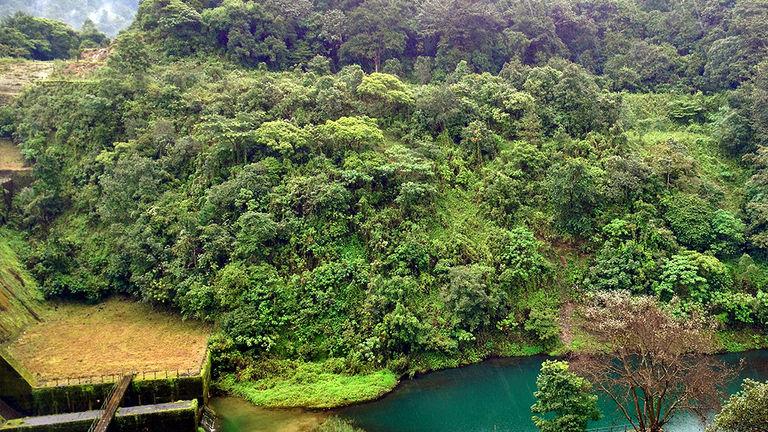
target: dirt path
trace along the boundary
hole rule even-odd
[[[566,347],[570,347],[574,339],[573,330],[573,317],[576,307],[574,303],[569,301],[561,306],[559,322],[560,320],[561,333],[560,337],[562,342]]]

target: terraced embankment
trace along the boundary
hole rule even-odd
[[[6,104],[10,102],[16,97],[28,86],[38,81],[48,78],[53,72],[55,68],[55,63],[51,62],[47,62],[16,60],[0,59],[0,105]]]
[[[210,358],[207,352],[207,340],[211,330],[208,326],[158,311],[147,305],[125,300],[112,299],[99,305],[44,303],[35,283],[14,251],[23,246],[23,240],[13,230],[0,228],[0,431],[51,431],[84,432],[107,411],[101,423],[111,431],[173,430],[194,432],[198,423],[199,407],[207,401],[210,378]],[[67,63],[52,63],[0,60],[0,108],[10,106],[27,87],[41,81],[46,85],[56,86],[62,83],[80,82],[104,62],[98,55]],[[33,171],[14,142],[0,137],[0,226],[4,225],[13,196],[32,181]],[[119,397],[112,398],[116,380],[127,374],[131,379],[120,387]],[[107,408],[99,410],[103,400],[114,400]]]
[[[49,303],[51,309],[44,322],[31,326],[20,336],[6,346],[8,352],[27,370],[31,371],[36,385],[49,386],[88,377],[99,377],[130,372],[155,372],[187,375],[198,372],[205,359],[208,335],[211,331],[210,327],[192,320],[182,321],[179,316],[156,310],[148,305],[115,298],[97,305],[85,305],[73,303]]]

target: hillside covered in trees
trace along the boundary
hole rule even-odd
[[[7,0],[0,3],[0,17],[12,16],[18,12],[30,14],[38,17],[51,19],[63,22],[79,30],[87,21],[93,22],[99,30],[109,35],[113,36],[130,25],[138,7],[139,0]]]
[[[76,58],[84,50],[105,47],[109,41],[104,33],[99,31],[92,21],[86,21],[79,32],[62,22],[44,18],[40,18],[19,12],[11,16],[0,19],[0,58],[18,58],[45,61]]]
[[[30,89],[11,107],[0,110],[0,132],[17,140],[34,168],[35,182],[16,196],[0,218],[28,235],[27,265],[47,297],[96,301],[120,292],[221,326],[212,343],[218,374],[237,372],[237,381],[260,379],[310,361],[336,373],[360,373],[384,368],[403,373],[459,364],[489,356],[578,350],[585,342],[577,332],[565,339],[561,309],[589,293],[622,290],[656,297],[679,317],[701,312],[716,317],[723,330],[750,335],[747,342],[760,345],[768,318],[768,62],[768,1],[581,1],[399,0],[335,1],[145,0],[132,27],[114,41],[107,65],[89,76]],[[723,335],[723,349],[745,348],[742,341]]]

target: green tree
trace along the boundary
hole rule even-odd
[[[462,130],[462,137],[461,144],[475,164],[481,164],[487,160],[491,160],[496,156],[503,141],[499,136],[495,133],[482,121],[477,120],[472,122]]]
[[[536,384],[538,389],[534,394],[537,400],[530,410],[534,413],[533,421],[539,430],[543,432],[585,432],[588,422],[598,420],[601,416],[597,403],[598,397],[592,392],[592,385],[585,379],[570,371],[568,362],[547,360],[543,362]]]
[[[444,296],[447,308],[459,319],[459,325],[469,331],[473,331],[484,325],[488,325],[503,301],[502,295],[494,284],[493,277],[494,273],[493,269],[482,265],[475,264],[467,266],[457,266],[450,269],[449,274],[449,282],[444,290]]]
[[[716,416],[711,426],[707,428],[707,432],[757,432],[766,430],[768,423],[768,383],[761,383],[747,378],[742,384],[741,390],[728,399],[722,409]]]
[[[109,42],[105,34],[100,31],[92,20],[86,19],[81,28],[79,34],[80,32],[81,43],[80,48],[94,48],[103,46]]]
[[[711,222],[714,236],[714,240],[711,245],[710,248],[714,254],[720,257],[733,257],[740,251],[745,241],[745,232],[746,228],[743,222],[731,213],[725,210],[717,210]]]
[[[487,71],[498,70],[503,62],[494,58],[501,43],[502,24],[495,3],[486,1],[448,0],[431,0],[420,3],[416,16],[418,24],[418,30],[424,39],[438,42],[430,54],[435,56],[438,67],[444,71],[449,71],[460,61],[465,61],[478,69]]]
[[[680,243],[690,248],[702,251],[706,251],[715,240],[715,235],[712,225],[715,215],[715,211],[711,205],[698,196],[684,193],[677,193],[662,201],[665,208],[664,217]],[[733,230],[725,226],[727,222],[721,218],[718,224],[720,230]]]
[[[80,45],[80,36],[76,31],[63,22],[43,18],[39,18],[19,12],[13,15],[5,17],[0,22],[0,50],[3,54],[18,57],[23,57],[38,60],[66,59],[77,55]]]
[[[364,77],[357,89],[357,93],[369,107],[369,109],[374,116],[384,116],[396,114],[413,105],[414,101],[411,91],[397,76],[377,72]]]
[[[556,224],[566,233],[574,235],[588,235],[593,228],[595,214],[600,204],[603,191],[603,171],[598,167],[591,165],[587,160],[580,158],[570,158],[553,166],[547,181],[550,201],[554,211]]]
[[[182,0],[150,0],[141,3],[136,19],[139,27],[151,34],[153,38],[159,45],[163,46],[168,53],[174,55],[184,55],[194,53],[202,42],[200,38],[203,26],[202,16],[193,8]]]
[[[303,129],[283,120],[275,120],[277,121],[266,122],[260,125],[254,134],[254,140],[257,145],[261,145],[278,154],[284,157],[292,157],[298,152],[306,150],[309,134]]]
[[[283,66],[287,63],[289,55],[286,43],[287,34],[289,30],[285,21],[279,19],[261,2],[245,2],[241,0],[226,0],[217,7],[209,9],[205,9],[201,15],[202,21],[208,30],[214,46],[224,51],[227,56],[244,64],[254,66],[262,62],[275,66]]]
[[[659,281],[654,286],[657,295],[667,302],[675,295],[685,299],[690,299],[701,304],[707,304],[715,292],[729,290],[732,286],[732,279],[726,266],[715,257],[692,251],[683,251],[682,253],[672,256],[664,265]]]
[[[551,269],[549,263],[541,252],[543,245],[528,228],[521,226],[508,230],[496,230],[489,239],[489,246],[496,264],[499,282],[506,288],[520,288],[536,284],[544,279],[549,273]]]
[[[406,47],[408,24],[408,17],[413,15],[409,10],[411,3],[403,0],[366,0],[350,12],[348,21],[352,24],[349,29],[350,33],[346,42],[341,47],[340,52],[343,58],[364,60],[371,63],[374,71],[379,72],[384,61],[389,57],[396,57],[402,54]]]
[[[552,347],[559,342],[561,331],[559,320],[560,306],[558,297],[551,294],[543,290],[537,290],[530,294],[528,299],[523,303],[527,313],[523,326],[525,330],[533,335],[547,347]]]
[[[384,141],[384,135],[377,125],[376,120],[368,117],[343,117],[335,121],[330,120],[314,129],[314,135],[317,143],[321,149],[331,155],[338,156],[349,150],[358,152],[371,149]]]

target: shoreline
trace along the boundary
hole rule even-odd
[[[274,405],[262,405],[256,404],[235,393],[224,390],[220,387],[220,379],[213,383],[214,389],[217,393],[214,397],[231,397],[238,398],[258,408],[277,411],[298,410],[310,413],[332,413],[333,411],[353,406],[374,403],[383,399],[395,392],[407,382],[418,379],[429,374],[442,371],[460,369],[478,365],[487,362],[497,360],[505,360],[526,359],[538,357],[549,358],[566,358],[576,351],[557,349],[549,352],[532,353],[528,355],[507,356],[493,353],[476,361],[463,361],[459,358],[456,366],[441,367],[402,373],[396,376],[396,380],[393,386],[375,397],[348,401],[340,404],[324,407],[296,405],[292,406]],[[748,332],[752,329],[743,329],[718,332],[716,337],[721,347],[712,355],[736,354],[764,350],[768,349],[768,333]],[[739,343],[736,338],[752,338],[754,343],[756,337],[762,338],[762,342],[752,345],[742,345],[744,349],[730,350],[724,342]],[[725,342],[723,338],[730,338]],[[350,375],[354,377],[361,375]]]

